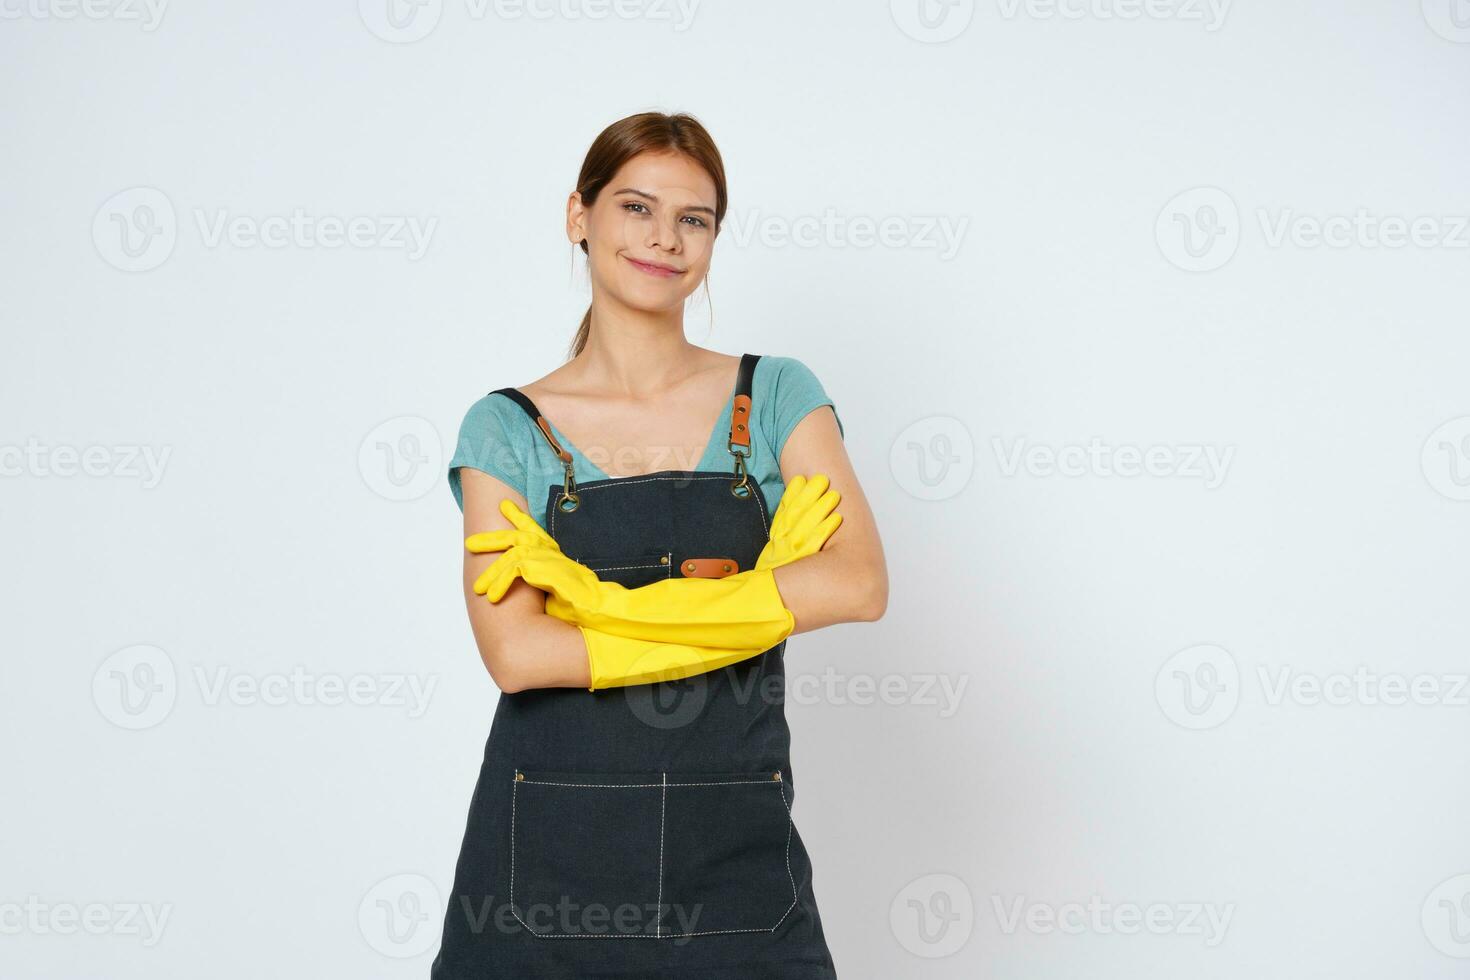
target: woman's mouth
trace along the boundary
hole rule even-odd
[[[630,257],[624,256],[634,267],[650,275],[662,278],[672,278],[683,274],[683,270],[662,264],[639,261]]]

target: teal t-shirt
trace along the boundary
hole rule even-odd
[[[506,396],[487,394],[470,406],[460,426],[455,452],[448,467],[448,484],[462,512],[463,500],[459,469],[467,466],[495,477],[523,494],[537,523],[544,523],[544,502],[548,485],[563,483],[564,469],[543,435],[520,406]],[[795,358],[763,355],[757,362],[752,379],[753,418],[751,456],[747,463],[748,472],[761,488],[769,508],[773,512],[786,488],[779,467],[780,454],[791,432],[806,415],[823,404],[837,409],[810,368]],[[733,460],[727,448],[732,405],[729,395],[699,463],[691,467],[670,464],[666,469],[733,471]],[[562,434],[553,419],[548,419],[554,434],[573,457],[575,477],[579,484],[609,477]],[[846,437],[839,417],[839,432]]]

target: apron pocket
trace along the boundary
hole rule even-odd
[[[537,935],[623,937],[655,935],[659,894],[660,834],[664,790],[661,775],[516,771],[512,796],[509,901],[522,925]]]
[[[774,930],[796,904],[796,888],[789,861],[793,827],[783,781],[776,770],[736,773],[604,773],[516,770],[511,803],[509,901],[522,926],[539,936],[617,938],[668,938]]]
[[[795,906],[796,890],[790,867],[792,820],[780,774],[773,770],[732,774],[669,774],[664,812],[663,887],[664,915],[659,929],[662,936],[772,931]]]
[[[600,580],[619,583],[628,588],[634,588],[672,577],[671,552],[615,557],[582,557],[573,559],[595,571]]]

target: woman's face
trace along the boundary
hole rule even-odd
[[[574,243],[586,238],[592,286],[631,308],[649,311],[678,310],[707,274],[716,235],[715,226],[716,187],[706,170],[685,156],[671,153],[642,153],[626,162],[599,194],[593,207],[585,208],[578,193],[572,193],[568,208],[568,233]]]

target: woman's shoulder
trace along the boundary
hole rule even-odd
[[[506,392],[522,390],[523,385],[510,389],[495,389],[477,398],[466,409],[459,428],[455,451],[456,465],[469,465],[484,469],[484,463],[494,459],[500,469],[521,470],[537,435],[535,424],[525,407]]]
[[[753,396],[758,397],[762,394],[786,401],[806,401],[814,397],[825,397],[823,386],[815,371],[803,360],[793,356],[777,355],[762,355],[757,363],[752,381]]]
[[[460,433],[482,431],[488,428],[509,429],[509,423],[515,422],[515,414],[523,410],[509,397],[501,393],[502,389],[494,389],[474,400],[465,411]]]
[[[761,354],[755,370],[758,379],[762,374],[771,382],[796,379],[815,378],[813,370],[802,360],[792,356]]]
[[[756,366],[752,383],[752,397],[758,422],[768,434],[777,457],[793,429],[809,413],[822,406],[830,406],[836,415],[836,406],[815,371],[803,360],[794,356],[762,355]],[[838,428],[842,432],[842,421],[838,417]]]
[[[460,425],[453,454],[448,467],[449,486],[459,506],[463,509],[463,494],[459,469],[464,468],[475,469],[495,477],[514,489],[521,489],[526,483],[527,448],[530,444],[530,424],[520,407],[509,397],[496,393],[497,389],[477,398],[466,410]]]

